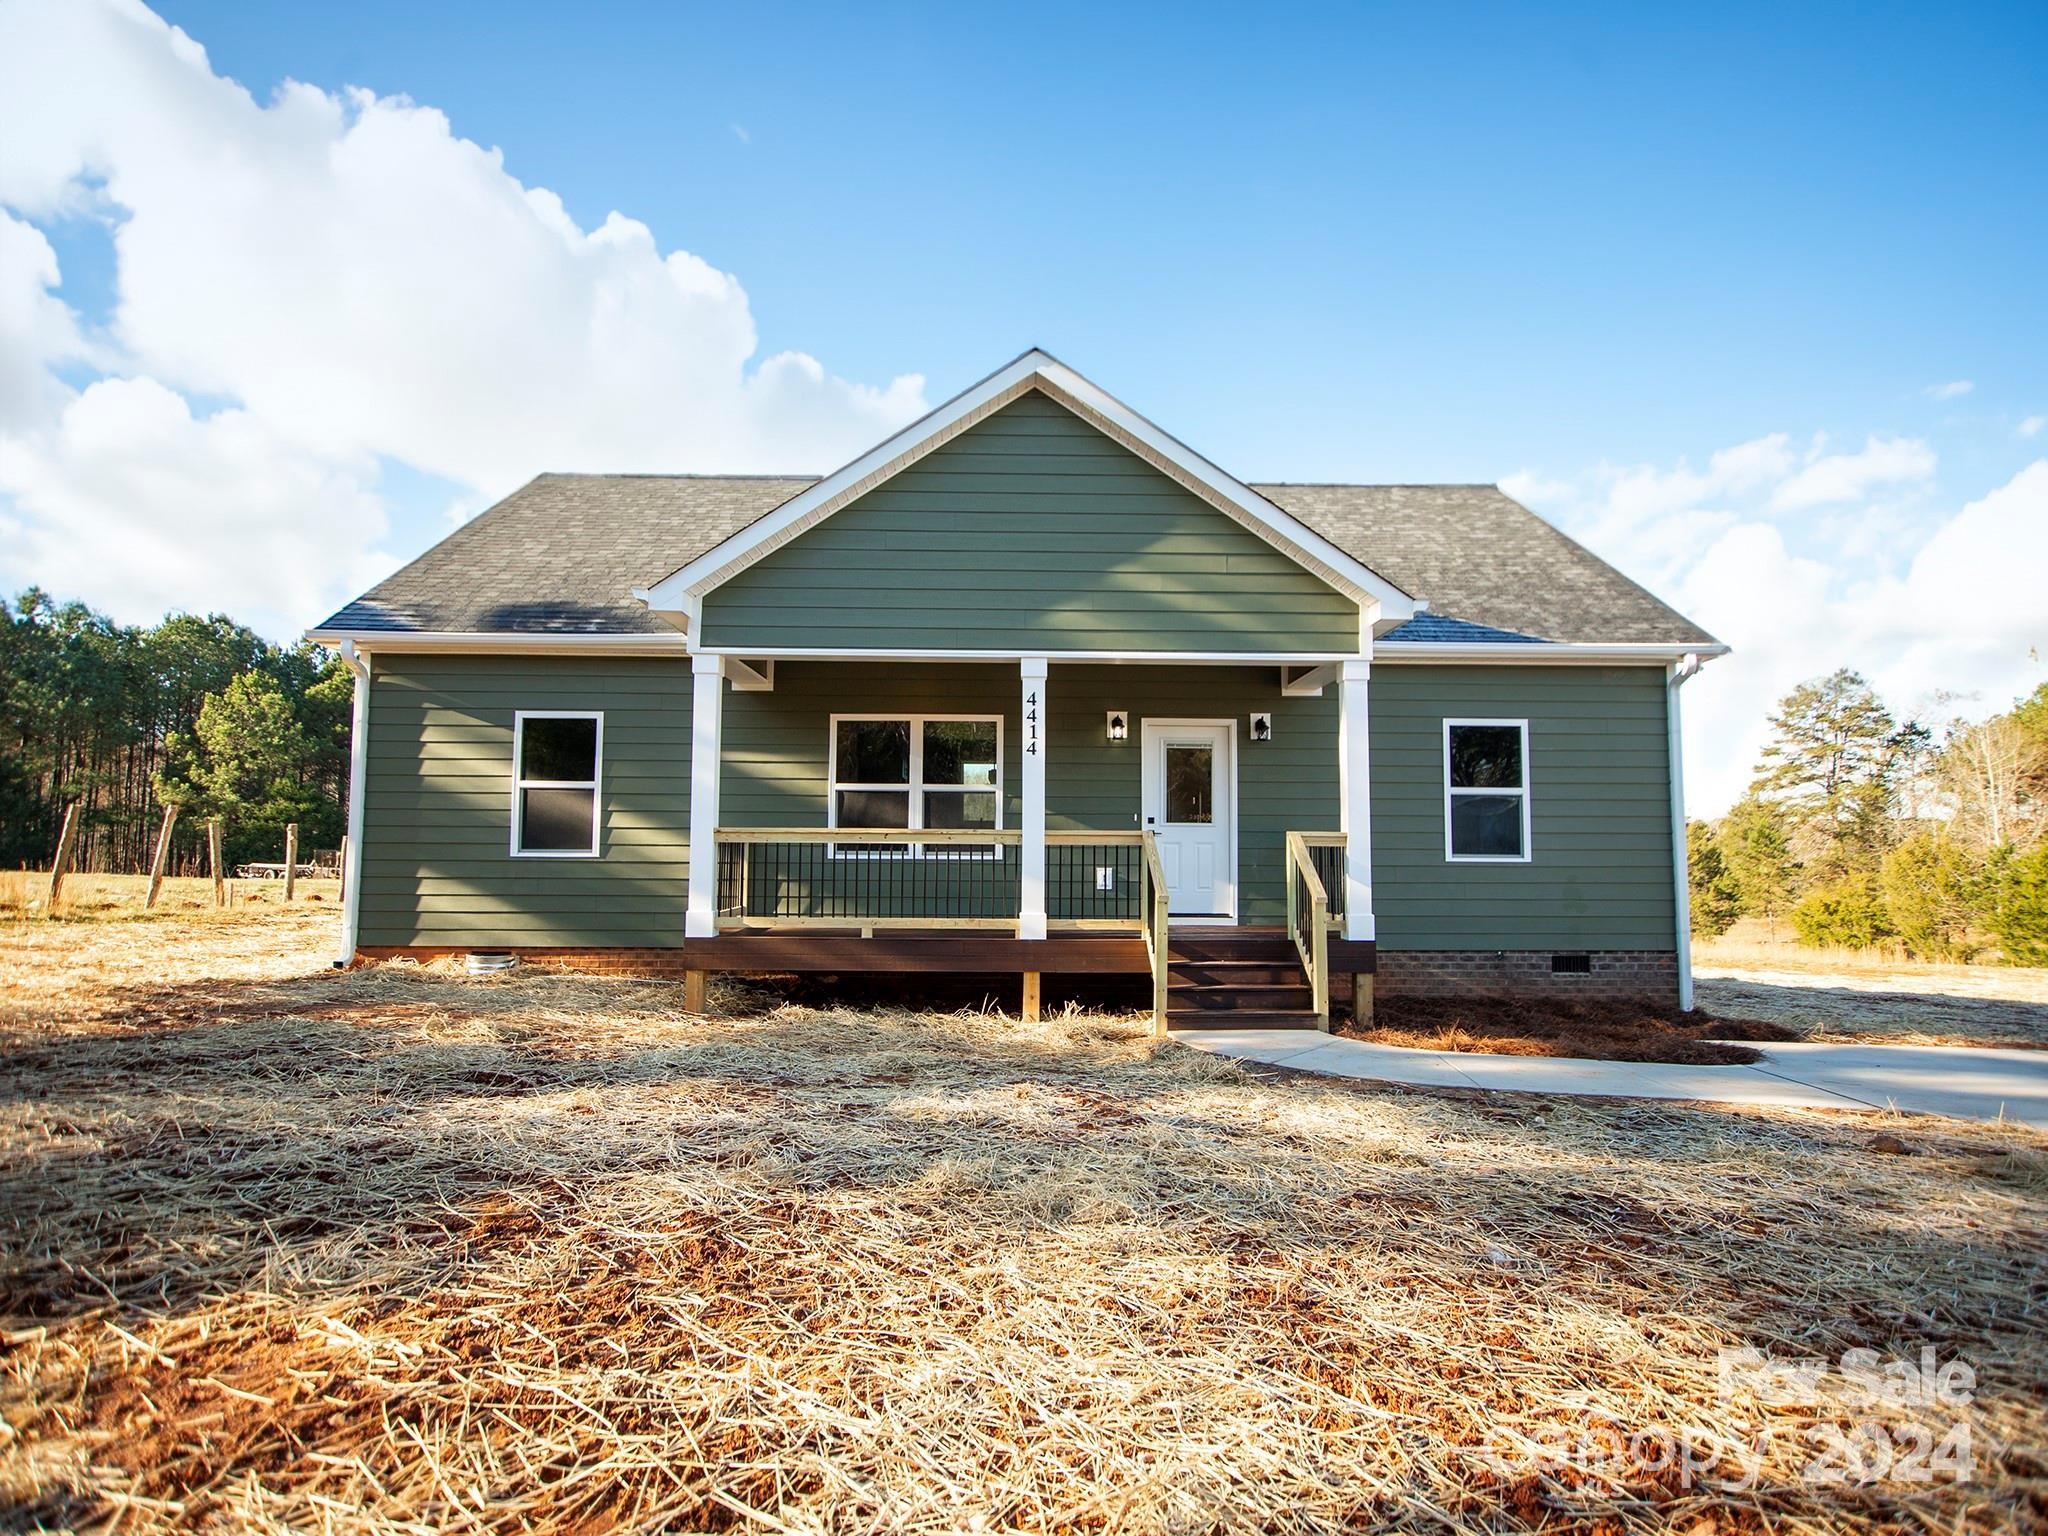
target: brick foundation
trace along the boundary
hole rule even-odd
[[[680,979],[686,971],[682,948],[547,947],[466,945],[462,946],[360,946],[358,958],[370,961],[404,958],[424,962],[446,957],[459,959],[472,952],[504,952],[516,955],[521,963],[551,970],[624,977]]]
[[[1588,972],[1554,972],[1552,951],[1407,951],[1382,948],[1377,952],[1377,997],[1524,997],[1560,1000],[1646,1001],[1661,1007],[1677,1006],[1677,956],[1671,951],[1592,951]]]

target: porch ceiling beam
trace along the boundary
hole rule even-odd
[[[1282,666],[1282,693],[1286,697],[1320,697],[1328,685],[1338,679],[1340,663],[1328,663],[1309,667]]]

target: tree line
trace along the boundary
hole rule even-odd
[[[1771,732],[1747,794],[1718,821],[1689,824],[1688,849],[1694,932],[1705,937],[1725,932],[1740,916],[1787,924],[1800,943],[1865,948],[1889,944],[1925,960],[1968,960],[1995,951],[2014,964],[2048,965],[2048,684],[1983,722],[1952,721],[1938,731],[1894,715],[1863,676],[1845,669],[1792,689],[1770,716]]]
[[[309,643],[280,647],[222,615],[174,615],[151,627],[120,625],[79,602],[59,603],[33,587],[0,609],[0,867],[43,867],[52,857],[66,808],[76,802],[80,815],[73,869],[102,873],[146,870],[165,804],[181,808],[171,856],[174,871],[195,872],[203,856],[206,817],[220,816],[228,861],[281,860],[286,823],[298,822],[302,850],[338,848],[343,832],[353,678],[337,657]]]

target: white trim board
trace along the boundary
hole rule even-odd
[[[853,461],[731,535],[637,596],[657,613],[687,615],[694,641],[704,595],[1027,393],[1043,393],[1275,547],[1360,606],[1362,629],[1405,621],[1421,609],[1416,599],[1041,349],[1032,349]]]
[[[688,655],[686,639],[678,634],[541,634],[494,632],[400,632],[315,629],[305,633],[306,640],[333,647],[351,643],[362,653],[404,654],[429,652],[538,654],[569,653],[592,655]],[[732,653],[739,656],[760,655],[758,651]]]
[[[1239,878],[1241,858],[1239,811],[1239,743],[1237,718],[1141,717],[1139,744],[1141,826],[1155,829],[1155,816],[1164,816],[1164,782],[1154,774],[1155,766],[1162,768],[1166,738],[1176,731],[1212,731],[1223,745],[1222,790],[1215,809],[1225,826],[1222,842],[1228,868],[1213,887],[1221,899],[1221,911],[1209,913],[1169,913],[1172,924],[1235,925],[1239,917]]]
[[[1690,655],[1705,659],[1728,654],[1730,647],[1720,644],[1548,642],[1389,642],[1380,640],[1371,655],[1380,664],[1424,663],[1435,664],[1536,665],[1577,664],[1668,665]]]
[[[1441,738],[1445,862],[1453,864],[1527,864],[1533,862],[1533,798],[1530,725],[1527,718],[1447,717],[1442,721]],[[1519,732],[1520,785],[1512,787],[1453,786],[1451,770],[1451,734],[1459,727],[1512,728]],[[1521,851],[1514,855],[1482,854],[1458,854],[1453,847],[1452,807],[1458,795],[1503,797],[1512,795],[1520,800]]]
[[[602,857],[604,711],[587,709],[523,709],[514,711],[511,770],[511,808],[509,834],[509,856],[518,859],[594,859]],[[593,776],[588,780],[528,780],[523,773],[523,741],[526,721],[536,719],[588,719],[594,723]],[[523,847],[524,791],[534,788],[588,789],[592,796],[591,834],[588,847],[565,849],[531,849]]]

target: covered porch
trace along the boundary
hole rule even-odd
[[[1018,974],[1026,1013],[1035,1013],[1044,975],[1149,975],[1158,1025],[1192,998],[1229,1000],[1217,976],[1245,978],[1255,1003],[1287,996],[1327,1028],[1332,995],[1345,996],[1374,968],[1367,781],[1369,660],[1255,658],[1072,660],[1057,656],[747,657],[701,652],[693,656],[689,895],[684,955],[693,985],[715,971],[909,971]]]

